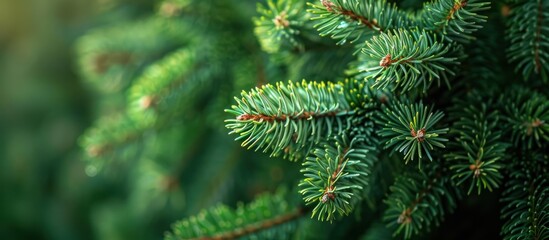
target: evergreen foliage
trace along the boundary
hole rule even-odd
[[[433,159],[430,152],[434,147],[445,148],[444,143],[449,140],[440,136],[447,133],[448,129],[433,129],[436,123],[440,121],[443,117],[443,113],[439,112],[432,113],[429,107],[424,106],[423,103],[409,105],[398,101],[393,101],[388,107],[383,109],[379,119],[378,124],[384,128],[378,133],[384,140],[386,144],[385,148],[393,147],[394,151],[401,152],[404,154],[404,159],[406,163],[411,160],[416,156],[421,160],[424,154],[431,160]],[[421,168],[421,161],[419,165]]]
[[[507,3],[485,0],[390,1],[386,0],[265,0],[258,3],[256,12],[250,12],[249,2],[233,0],[165,0],[159,5],[157,14],[144,20],[89,33],[77,45],[82,75],[100,88],[105,99],[119,99],[115,103],[102,105],[104,117],[80,139],[90,164],[95,170],[113,168],[118,159],[136,159],[137,164],[165,163],[162,173],[166,194],[183,191],[189,209],[178,211],[178,217],[187,216],[174,224],[166,239],[258,239],[319,238],[350,238],[362,234],[364,240],[383,236],[397,238],[427,238],[459,207],[485,208],[482,197],[498,196],[503,204],[501,234],[504,239],[547,239],[549,228],[548,175],[549,123],[548,50],[549,2],[545,0],[517,0]],[[279,184],[293,190],[255,196],[258,192],[275,190]],[[129,37],[136,28],[146,28],[134,38]],[[108,83],[115,75],[124,77],[120,82]],[[226,131],[241,145],[230,144]],[[223,118],[227,129],[219,129]],[[228,205],[211,205],[222,200]],[[176,156],[161,154],[172,150]],[[260,161],[270,157],[278,161]],[[117,88],[104,89],[115,83]],[[139,41],[148,41],[139,48]]]
[[[346,100],[340,85],[329,83],[308,82],[294,83],[290,81],[288,84],[278,83],[274,86],[268,84],[250,91],[242,93],[242,99],[236,99],[238,105],[227,111],[237,115],[236,119],[227,120],[229,129],[235,129],[231,132],[241,135],[236,139],[244,139],[242,146],[273,151],[271,156],[277,156],[284,151],[292,160],[300,157],[299,152],[309,152],[312,145],[318,143],[321,139],[340,134],[351,126],[350,119],[345,116],[353,114],[350,105]]]
[[[397,87],[403,92],[422,87],[423,91],[427,91],[433,81],[436,81],[439,86],[441,79],[450,87],[449,79],[451,75],[455,75],[455,65],[459,63],[457,58],[462,58],[463,54],[460,47],[451,44],[447,45],[437,41],[436,36],[431,36],[424,31],[412,30],[411,31],[400,29],[394,32],[382,33],[368,41],[362,51],[365,57],[361,59],[362,63],[358,67],[359,71],[366,72],[362,75],[367,79],[370,78],[376,80],[372,87],[384,88],[388,86],[392,86],[394,91]]]
[[[490,8],[490,2],[475,0],[457,0],[453,1],[432,1],[429,3],[425,4],[422,10],[418,15],[418,21],[422,23],[420,25],[423,29],[433,31],[446,36],[449,41],[458,40],[464,42],[475,38],[471,34],[482,28],[481,23],[486,22],[486,16],[482,15],[482,12]]]
[[[461,199],[460,189],[456,189],[447,173],[447,169],[441,163],[433,162],[422,172],[407,172],[397,178],[394,184],[390,189],[391,193],[387,198],[386,202],[388,207],[385,211],[383,218],[389,228],[393,230],[393,237],[402,234],[405,238],[409,238],[414,234],[418,234],[422,231],[430,229],[432,224],[438,226],[443,219],[446,213],[451,212],[457,207],[457,200]]]
[[[297,224],[296,221],[302,214],[303,210],[288,203],[285,199],[286,191],[281,190],[273,195],[266,194],[257,197],[257,199],[246,205],[239,205],[237,209],[233,210],[223,205],[219,205],[203,211],[196,216],[175,223],[173,227],[173,233],[168,234],[165,239],[169,240],[202,238],[211,239],[282,239],[289,238],[295,230]]]
[[[348,41],[352,43],[360,42],[381,32],[391,29],[407,26],[408,17],[400,13],[394,4],[390,4],[385,1],[366,0],[368,1],[322,0],[320,4],[310,4],[313,8],[309,11],[316,16],[311,19],[317,21],[315,28],[317,28],[321,36],[330,36],[335,39],[339,40],[338,44],[344,44]]]
[[[527,154],[521,159],[513,162],[513,166],[523,171],[515,171],[510,174],[510,179],[507,183],[507,188],[503,193],[502,201],[506,204],[502,209],[502,218],[506,221],[502,228],[502,234],[505,239],[547,239],[549,235],[549,174],[547,167],[548,155],[532,154]]]
[[[468,100],[458,100],[453,116],[456,120],[454,123],[453,131],[457,136],[453,147],[455,151],[445,156],[453,163],[449,168],[455,171],[453,177],[456,181],[457,186],[466,182],[470,182],[470,186],[467,193],[471,194],[475,185],[479,195],[483,188],[491,191],[499,186],[503,177],[501,171],[503,166],[502,162],[505,157],[505,152],[508,145],[503,142],[501,131],[496,129],[500,123],[498,111],[494,109],[489,110],[489,106],[494,106],[493,101],[483,99],[479,97],[479,93],[475,91],[468,95]],[[481,102],[480,105],[468,105],[473,101]]]
[[[306,178],[299,184],[303,189],[299,192],[304,195],[304,201],[308,204],[317,204],[312,212],[312,217],[318,215],[318,220],[326,220],[333,221],[337,216],[335,215],[343,216],[348,215],[352,210],[354,206],[358,204],[363,196],[363,189],[369,185],[368,181],[371,169],[376,160],[375,155],[371,153],[374,149],[364,144],[364,139],[358,138],[354,138],[350,140],[343,136],[342,139],[335,139],[335,146],[329,145],[330,143],[321,144],[319,148],[313,150],[304,163],[301,171]]]
[[[513,3],[508,23],[507,38],[511,44],[507,51],[509,60],[515,64],[516,71],[522,73],[525,79],[529,79],[532,73],[541,77],[542,81],[547,82],[549,78],[548,74],[549,68],[549,40],[547,37],[549,30],[546,26],[549,24],[549,2],[545,0],[539,0],[537,1],[509,1]]]

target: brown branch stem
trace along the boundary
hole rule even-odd
[[[330,12],[347,16],[351,19],[358,22],[371,29],[376,30],[380,32],[384,31],[383,30],[379,25],[375,19],[371,20],[357,14],[350,10],[344,8],[340,6],[337,6],[328,0],[322,0],[322,3],[326,9]]]
[[[535,69],[536,73],[540,73],[541,67],[541,63],[539,51],[540,51],[539,46],[541,39],[541,35],[543,16],[543,1],[538,1],[538,9],[537,20],[536,33],[534,47],[534,53]]]
[[[442,177],[442,172],[438,171],[436,174],[435,178],[431,179],[428,184],[427,188],[421,190],[418,197],[411,203],[409,207],[404,210],[401,214],[398,219],[398,223],[403,224],[407,224],[411,223],[412,219],[411,216],[414,208],[424,199],[425,195],[431,191],[436,180]]]
[[[344,111],[332,111],[323,113],[319,113],[311,111],[307,112],[288,114],[282,114],[278,116],[271,116],[263,114],[251,114],[245,113],[238,116],[237,119],[242,121],[251,120],[257,121],[276,122],[283,122],[288,119],[297,120],[303,120],[311,118],[333,117],[340,113]]]
[[[271,228],[275,226],[289,222],[303,215],[305,212],[301,207],[291,212],[283,215],[276,216],[270,219],[257,223],[250,224],[241,228],[234,229],[233,231],[224,232],[211,237],[206,237],[198,238],[196,239],[203,240],[212,240],[231,239],[235,239],[240,237],[258,232],[265,229]]]

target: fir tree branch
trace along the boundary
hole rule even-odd
[[[403,176],[397,178],[396,182],[390,189],[391,193],[387,198],[388,209],[386,210],[383,218],[389,228],[394,229],[393,237],[403,233],[405,239],[409,239],[413,235],[417,235],[429,230],[431,225],[438,225],[443,219],[445,212],[451,212],[456,206],[456,202],[461,196],[457,188],[451,185],[450,177],[446,176],[444,167],[440,163],[434,162],[428,166],[424,172],[409,171],[405,172]]]
[[[445,115],[441,112],[432,113],[431,108],[423,105],[423,103],[415,104],[407,104],[396,101],[383,108],[375,122],[384,127],[378,134],[386,145],[385,148],[392,147],[394,151],[403,152],[406,163],[416,157],[419,158],[419,168],[421,168],[421,160],[425,154],[432,162],[432,157],[430,151],[434,150],[435,147],[444,148],[444,143],[449,140],[440,135],[448,133],[448,128],[440,129],[436,129],[435,126]]]
[[[416,88],[421,88],[425,93],[434,80],[440,87],[440,80],[444,81],[449,88],[450,84],[449,82],[451,74],[455,76],[456,66],[464,56],[462,48],[458,45],[439,42],[438,38],[425,31],[398,29],[400,30],[390,31],[374,37],[366,43],[361,60],[363,61],[358,67],[358,71],[365,72],[361,75],[368,79],[375,79],[373,87],[382,88],[391,86],[393,90],[398,88],[403,92],[409,91]]]
[[[168,51],[189,43],[195,41],[196,34],[191,30],[182,22],[178,22],[174,23],[162,18],[151,17],[134,23],[127,23],[116,25],[112,27],[92,32],[80,38],[77,44],[77,53],[80,58],[79,63],[81,72],[85,79],[91,82],[99,88],[107,92],[115,92],[128,87],[132,80],[141,73],[142,68],[145,64],[162,56]]]
[[[408,15],[403,12],[398,10],[394,4],[388,3],[384,0],[377,1],[373,0],[358,1],[352,0],[348,1],[344,0],[321,0],[321,4],[310,4],[313,8],[309,11],[318,17],[311,18],[319,23],[314,27],[318,29],[321,36],[330,36],[335,39],[339,40],[338,44],[343,44],[348,41],[352,43],[363,41],[374,35],[378,34],[386,30],[404,27],[409,25]]]
[[[363,137],[356,137],[351,140],[344,135],[333,140],[333,142],[321,144],[319,148],[313,149],[303,164],[301,171],[305,177],[299,184],[302,188],[301,192],[307,205],[312,204],[316,204],[311,217],[318,215],[319,220],[333,221],[335,218],[348,215],[363,197],[362,191],[369,181],[370,170],[374,163],[377,159],[373,153],[374,149],[365,145]]]
[[[272,0],[268,0],[266,7],[260,4],[257,5],[257,12],[261,15],[254,19],[255,28],[254,30],[255,34],[258,38],[263,50],[269,53],[275,53],[284,50],[295,51],[293,50],[303,51],[305,46],[303,40],[303,31],[307,31],[307,22],[311,16],[304,10],[305,5],[305,1],[301,0],[279,0],[275,2]]]
[[[543,95],[537,92],[523,88],[518,88],[514,90],[509,90],[500,98],[503,108],[504,119],[507,124],[505,133],[510,133],[512,143],[517,147],[521,145],[527,148],[532,148],[534,144],[539,147],[546,146],[549,142],[549,100]]]
[[[549,38],[547,37],[549,34],[549,1],[545,0],[523,0],[513,6],[508,22],[507,36],[511,44],[507,51],[509,62],[516,64],[515,70],[522,73],[524,79],[529,79],[533,72],[545,82],[549,81]],[[536,15],[532,16],[533,12]]]
[[[87,156],[92,159],[103,158],[118,151],[123,151],[126,146],[134,144],[140,140],[145,129],[139,127],[139,125],[134,121],[124,116],[109,116],[111,117],[106,117],[97,121],[96,126],[89,129],[84,133],[80,140],[80,144],[86,149]],[[95,160],[94,162],[97,168],[100,170],[99,161]]]
[[[533,239],[546,239],[549,235],[549,179],[547,162],[548,156],[544,156],[537,153],[532,154],[526,153],[526,157],[514,162],[511,174],[511,178],[506,184],[506,189],[503,193],[501,201],[506,204],[501,211],[501,215],[505,222],[502,228],[501,233],[504,240]]]
[[[470,186],[467,193],[470,194],[476,185],[479,195],[481,190],[486,188],[491,191],[495,188],[499,187],[503,177],[501,171],[504,166],[501,162],[506,155],[507,143],[503,142],[501,131],[496,130],[501,123],[499,121],[499,112],[488,108],[496,104],[492,101],[484,101],[480,96],[480,92],[474,91],[468,95],[466,99],[456,101],[455,107],[450,117],[456,119],[452,128],[451,134],[456,135],[455,141],[451,142],[450,149],[452,149],[451,153],[444,155],[451,163],[450,170],[454,171],[452,179],[456,180],[456,184],[460,185],[467,181],[470,181]],[[478,102],[472,106],[470,102]]]
[[[255,234],[262,231],[275,227],[279,225],[287,223],[296,219],[303,215],[304,211],[299,208],[291,212],[280,216],[274,217],[270,219],[267,219],[261,222],[248,225],[237,228],[230,231],[219,233],[211,237],[206,237],[198,238],[196,239],[207,240],[233,239],[234,239],[249,235]]]
[[[418,16],[422,28],[428,30],[440,33],[447,37],[444,39],[466,42],[474,39],[471,33],[473,33],[481,28],[480,23],[486,22],[487,17],[477,13],[490,8],[490,2],[481,2],[477,0],[435,0],[430,3],[425,4],[423,9]]]
[[[199,97],[204,91],[209,82],[213,80],[215,75],[220,72],[220,67],[215,65],[215,60],[209,59],[208,65],[203,60],[198,58],[194,52],[186,48],[177,50],[148,67],[144,72],[141,77],[137,79],[130,89],[129,98],[128,114],[145,127],[172,122],[177,118],[181,118],[193,109],[193,100]]]
[[[256,151],[260,149],[271,152],[271,156],[277,156],[283,153],[292,160],[300,158],[304,151],[305,153],[315,144],[334,135],[338,135],[351,127],[354,112],[345,98],[341,84],[310,82],[303,81],[296,83],[290,81],[286,84],[278,83],[274,86],[269,84],[242,94],[242,99],[235,98],[238,105],[233,105],[231,109],[226,111],[236,115],[235,119],[226,120],[227,128],[231,129],[231,133],[239,134],[237,140],[244,139],[242,145],[250,148],[255,147]]]
[[[292,231],[296,226],[296,222],[306,211],[302,208],[291,206],[289,202],[285,199],[287,195],[286,191],[279,191],[275,194],[271,195],[267,194],[260,196],[251,203],[244,205],[239,205],[237,209],[232,210],[225,206],[220,205],[204,211],[196,216],[185,219],[178,222],[173,225],[171,233],[167,233],[165,238],[166,240],[187,239],[202,239],[206,240],[223,239],[231,239],[243,237],[253,237],[263,239],[275,239],[286,238],[291,235]]]

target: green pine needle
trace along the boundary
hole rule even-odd
[[[454,141],[451,142],[451,153],[444,156],[452,162],[450,168],[453,172],[452,179],[456,180],[457,186],[470,181],[468,192],[469,195],[476,186],[478,195],[482,189],[492,190],[499,187],[503,178],[502,172],[504,165],[502,162],[506,155],[506,150],[510,145],[502,140],[502,131],[496,130],[501,123],[499,119],[499,112],[493,109],[489,109],[489,106],[495,106],[494,101],[485,101],[479,97],[479,92],[473,91],[466,99],[457,101],[455,108],[450,117],[457,119],[453,124],[451,133],[457,135]],[[471,105],[470,102],[477,102],[480,104]]]
[[[451,43],[450,44],[442,42],[437,36],[427,31],[398,29],[398,30],[385,32],[378,36],[374,37],[368,41],[362,51],[363,55],[361,59],[363,61],[358,67],[358,69],[366,79],[375,79],[373,87],[382,88],[390,86],[394,89],[398,89],[404,92],[419,88],[426,92],[434,81],[439,86],[442,79],[449,88],[451,76],[455,75],[456,67],[460,59],[464,57],[463,50],[461,46]]]
[[[334,135],[338,135],[351,127],[352,122],[351,118],[354,113],[346,99],[341,84],[318,82],[292,82],[280,83],[273,85],[269,84],[253,89],[249,92],[242,92],[242,99],[235,98],[237,105],[226,111],[234,114],[237,118],[227,120],[227,128],[231,129],[231,134],[238,134],[237,140],[244,139],[242,146],[270,152],[272,157],[283,154],[293,160],[301,158],[303,153],[307,153],[313,145]]]
[[[363,189],[368,185],[371,168],[377,159],[374,153],[374,148],[364,145],[364,137],[356,137],[351,140],[344,136],[335,139],[330,142],[324,143],[310,153],[303,165],[301,171],[305,177],[299,185],[303,189],[299,191],[307,204],[316,204],[311,216],[312,218],[316,215],[319,220],[330,222],[339,217],[348,215],[363,197]]]
[[[516,1],[520,3],[512,5],[513,9],[507,23],[508,26],[506,35],[511,44],[507,50],[509,63],[510,62],[516,65],[515,70],[521,73],[525,79],[529,79],[534,74],[535,78],[540,78],[545,82],[549,82],[549,0],[530,0],[528,1]]]
[[[274,194],[264,194],[258,197],[252,202],[248,204],[239,204],[237,208],[233,210],[224,205],[219,205],[202,211],[198,214],[174,223],[172,227],[172,231],[166,234],[165,240],[200,239],[233,239],[237,238],[252,239],[285,239],[290,237],[297,226],[297,220],[304,214],[304,210],[298,207],[293,206],[285,199],[288,194],[282,190]]]
[[[320,4],[308,4],[313,7],[309,11],[316,16],[311,19],[318,22],[314,27],[318,29],[320,36],[330,36],[334,39],[339,40],[338,44],[361,42],[380,32],[410,25],[409,15],[397,9],[395,5],[389,3],[384,0],[366,0],[362,1],[350,0],[322,0]]]
[[[546,96],[534,91],[523,88],[519,88],[512,91],[508,91],[499,99],[503,106],[504,119],[506,123],[506,132],[511,132],[511,141],[516,146],[522,145],[527,148],[548,146],[549,140],[549,100]]]
[[[459,190],[452,185],[450,178],[441,164],[436,161],[426,167],[425,171],[419,172],[414,169],[410,169],[401,176],[397,178],[395,184],[389,188],[391,192],[385,201],[388,206],[383,218],[388,227],[393,230],[393,236],[403,235],[405,239],[409,239],[414,235],[418,235],[430,230],[431,226],[438,226],[443,219],[446,213],[453,211],[456,207],[456,203],[461,197]]]
[[[478,24],[486,22],[487,17],[477,13],[490,9],[490,2],[475,0],[438,0],[425,4],[423,9],[418,16],[418,21],[420,21],[423,29],[443,34],[449,41],[454,40],[462,42],[468,42],[476,38],[471,35],[482,27]]]
[[[260,43],[263,50],[269,53],[275,53],[284,50],[295,50],[293,49],[303,50],[304,46],[300,36],[302,33],[302,29],[310,17],[308,13],[304,9],[305,5],[303,0],[280,0],[278,1],[268,0],[266,6],[259,4],[257,6],[257,11],[261,16],[254,18],[255,27],[254,31],[259,40]]]
[[[548,156],[535,153],[527,155],[519,161],[515,160],[513,165],[510,179],[506,184],[506,189],[501,200],[505,205],[500,214],[505,221],[501,231],[504,240],[537,239],[549,239],[549,191]]]
[[[379,133],[386,148],[393,148],[394,151],[403,153],[405,162],[407,163],[415,158],[419,160],[419,166],[421,169],[421,159],[425,156],[432,161],[431,151],[436,148],[445,148],[444,144],[448,139],[440,136],[448,132],[448,128],[439,129],[434,126],[443,118],[444,114],[440,112],[431,113],[431,108],[423,105],[423,103],[415,104],[408,104],[395,101],[388,106],[382,109],[376,122],[384,128]]]

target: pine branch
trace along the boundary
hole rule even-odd
[[[150,127],[159,125],[179,123],[173,119],[182,119],[195,109],[193,104],[201,95],[206,94],[206,89],[220,72],[221,68],[214,59],[209,58],[207,63],[195,53],[196,49],[183,48],[174,51],[162,59],[150,65],[138,79],[134,82],[129,90],[129,99],[128,114],[134,119],[145,127]]]
[[[448,128],[440,129],[436,129],[435,126],[445,115],[441,112],[432,113],[431,108],[423,105],[423,103],[415,104],[409,104],[396,101],[391,103],[380,112],[375,122],[384,127],[378,134],[386,145],[385,146],[386,149],[392,147],[394,151],[403,152],[405,163],[417,157],[419,161],[419,168],[421,168],[421,160],[425,154],[432,161],[431,151],[435,149],[435,147],[444,148],[444,143],[449,140],[440,135],[448,133]]]
[[[460,192],[451,183],[450,179],[443,166],[436,162],[434,162],[428,165],[424,172],[417,172],[414,170],[405,172],[403,176],[398,177],[394,185],[390,188],[391,192],[386,201],[388,208],[385,213],[383,218],[389,228],[394,230],[393,236],[403,234],[405,239],[409,239],[413,235],[417,235],[430,230],[431,225],[438,226],[443,219],[446,212],[452,212],[456,207],[456,201],[461,198]]]
[[[275,53],[284,50],[288,50],[292,51],[296,49],[299,51],[303,51],[305,46],[304,45],[301,34],[310,16],[305,10],[304,12],[305,2],[302,0],[279,0],[275,2],[272,0],[268,0],[266,7],[260,4],[257,5],[257,11],[261,16],[254,19],[255,28],[254,31],[259,40],[260,43],[263,50],[269,53]]]
[[[87,130],[82,136],[80,140],[80,145],[85,148],[88,157],[94,168],[94,173],[102,169],[106,162],[102,160],[108,159],[114,154],[125,155],[134,155],[139,148],[134,146],[138,144],[145,129],[139,127],[139,125],[134,121],[124,116],[110,116],[98,120],[94,127]]]
[[[507,35],[511,45],[507,50],[509,62],[516,64],[515,70],[522,73],[524,79],[529,79],[533,72],[545,82],[549,81],[549,38],[547,37],[549,34],[549,1],[545,0],[523,0],[516,4],[512,7],[511,16],[509,17]]]
[[[506,189],[503,193],[501,201],[506,204],[501,211],[501,215],[505,222],[502,228],[501,234],[505,240],[531,239],[548,239],[549,235],[549,178],[547,165],[548,155],[543,156],[538,154],[527,154],[527,157],[520,161],[515,161],[511,174],[511,178],[506,184]]]
[[[507,124],[505,133],[510,133],[512,143],[516,146],[522,145],[528,148],[532,148],[534,143],[539,147],[546,146],[549,141],[549,100],[542,94],[523,88],[519,88],[515,90],[509,90],[499,99],[503,106],[504,119]]]
[[[196,34],[187,26],[182,22],[170,22],[165,19],[152,17],[133,23],[124,23],[108,28],[94,31],[80,38],[76,46],[79,59],[80,70],[85,79],[86,79],[104,91],[109,92],[115,92],[128,87],[132,80],[140,73],[143,66],[151,61],[156,60],[168,51],[186,44],[195,40]]]
[[[313,8],[308,11],[317,16],[312,18],[319,23],[314,26],[318,29],[320,36],[330,36],[334,39],[339,40],[338,44],[344,44],[349,41],[351,43],[364,41],[372,36],[391,29],[408,26],[410,21],[407,14],[398,10],[394,4],[387,3],[385,0],[367,0],[363,1],[349,0],[322,0],[320,4],[309,4]]]
[[[273,195],[267,194],[260,196],[252,202],[246,205],[239,205],[234,211],[223,205],[220,205],[204,211],[197,215],[177,222],[172,226],[172,232],[166,234],[165,240],[186,239],[200,239],[204,240],[225,239],[232,239],[246,237],[264,239],[275,239],[288,238],[296,227],[297,221],[305,212],[303,209],[290,205],[285,199],[286,195],[285,191],[279,191]]]
[[[305,177],[299,185],[303,189],[299,190],[307,204],[316,204],[311,217],[318,215],[318,219],[324,221],[332,221],[338,217],[344,216],[348,215],[363,197],[362,191],[369,183],[370,169],[377,160],[373,153],[374,148],[366,146],[362,137],[356,137],[351,140],[344,136],[335,139],[328,143],[324,143],[310,153],[303,165],[304,166],[301,170]]]
[[[344,96],[342,86],[338,84],[320,82],[308,82],[304,81],[296,83],[290,81],[286,83],[278,83],[274,86],[269,84],[253,89],[249,92],[243,92],[241,99],[235,98],[238,105],[233,105],[231,109],[226,111],[236,115],[236,119],[226,120],[226,127],[232,130],[230,134],[239,134],[236,140],[245,139],[241,145],[249,149],[255,147],[256,151],[262,148],[264,152],[270,151],[272,156],[277,156],[283,153],[292,160],[298,159],[312,147],[312,145],[349,129],[352,123],[352,117],[354,113]]]
[[[451,161],[450,170],[454,171],[451,179],[456,180],[456,184],[460,185],[466,182],[470,182],[470,186],[467,193],[470,194],[475,186],[479,195],[482,189],[487,189],[491,191],[500,185],[503,177],[501,172],[503,167],[502,161],[506,155],[507,143],[503,142],[501,131],[496,130],[500,124],[499,117],[499,112],[489,107],[496,104],[492,101],[486,101],[480,97],[480,92],[474,91],[468,95],[466,99],[456,101],[455,107],[450,117],[458,120],[453,123],[451,134],[457,135],[455,139],[450,146],[452,152],[444,156]],[[471,106],[470,102],[476,102],[477,104]]]
[[[373,87],[384,88],[390,86],[393,90],[398,88],[403,92],[409,91],[416,88],[421,88],[425,93],[434,80],[440,87],[440,80],[444,81],[449,88],[450,84],[450,76],[455,76],[456,66],[464,56],[462,48],[458,45],[445,43],[440,42],[436,36],[425,31],[400,29],[393,31],[389,31],[373,38],[366,43],[361,60],[363,61],[358,67],[358,71],[363,73],[366,79],[375,79]]]
[[[484,2],[477,0],[435,0],[430,3],[425,4],[423,9],[420,13],[418,17],[419,20],[423,29],[443,34],[446,38],[444,39],[466,42],[475,39],[471,34],[483,27],[478,24],[486,22],[487,17],[478,13],[490,9],[490,2]]]

